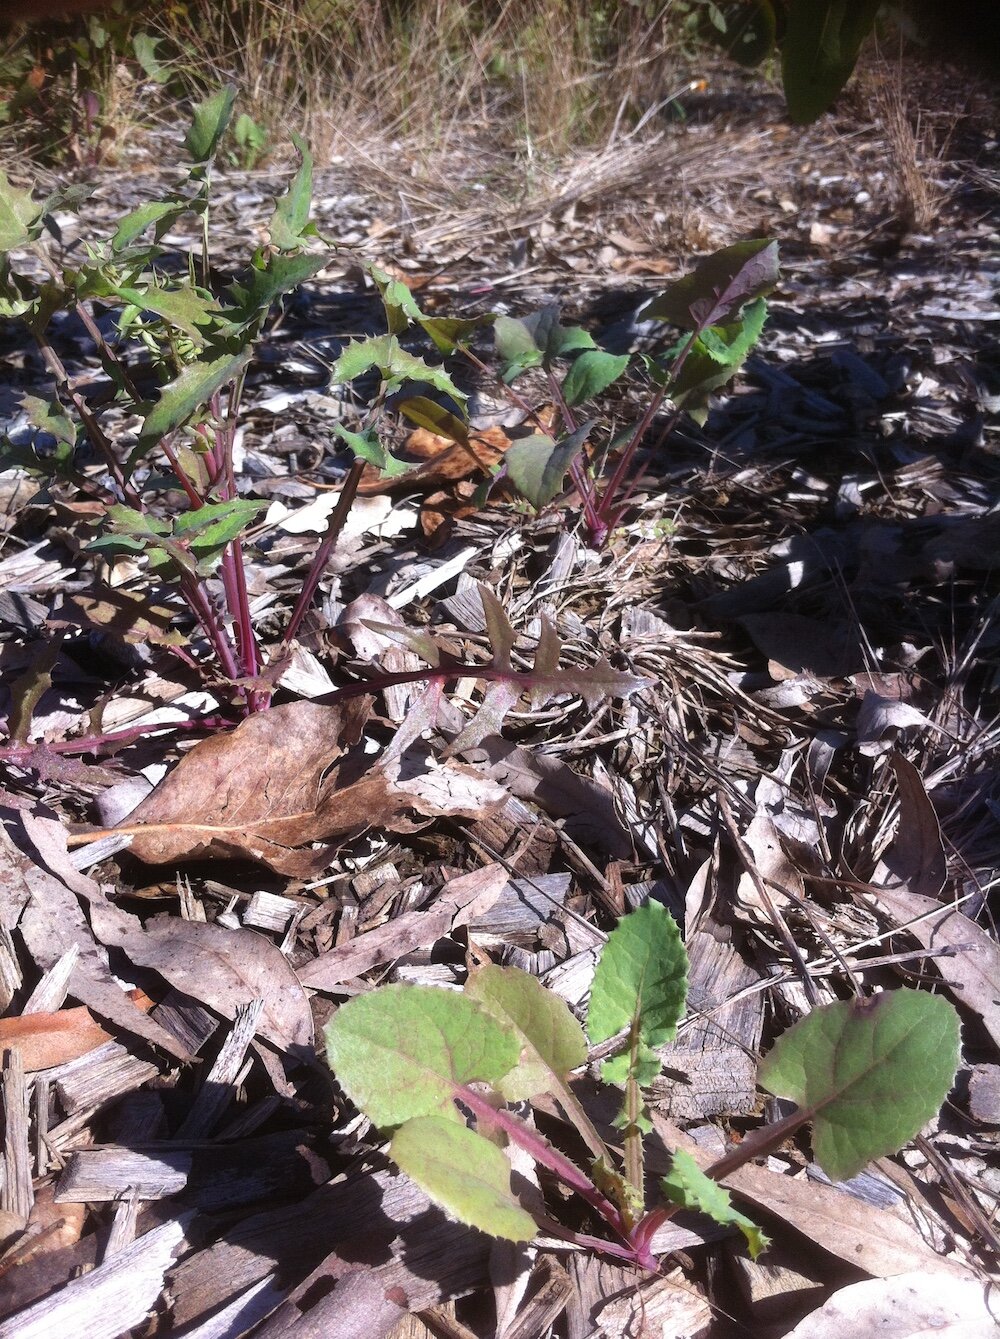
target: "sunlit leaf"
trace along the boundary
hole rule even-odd
[[[414,1117],[436,1114],[452,1117],[455,1086],[481,1081],[495,1084],[517,1063],[519,1047],[517,1037],[473,1000],[460,993],[430,987],[395,985],[352,998],[340,1008],[325,1028],[328,1061],[339,1083],[357,1107],[379,1127],[396,1126]]]
[[[690,1154],[678,1149],[674,1154],[670,1171],[660,1180],[660,1187],[667,1199],[683,1208],[706,1214],[721,1226],[736,1226],[745,1236],[751,1257],[755,1259],[769,1244],[768,1239],[757,1225],[733,1208],[727,1191],[703,1172]]]
[[[270,238],[273,245],[281,251],[293,251],[303,244],[303,232],[308,226],[312,199],[313,158],[308,145],[302,137],[293,132],[292,139],[301,159],[300,165],[289,189],[277,202],[269,227]]]
[[[735,319],[743,306],[770,293],[780,278],[777,243],[768,239],[755,239],[730,246],[703,259],[692,273],[677,281],[640,310],[642,318],[664,320],[688,330],[701,330],[710,326],[723,325]]]
[[[833,1180],[845,1180],[857,1174],[872,1159],[899,1150],[938,1112],[953,1084],[959,1059],[960,1028],[957,1012],[946,999],[919,990],[897,990],[858,1000],[838,1002],[815,1009],[780,1037],[759,1067],[759,1083],[769,1091],[798,1103],[814,1122],[813,1146],[817,1161]]]
[[[571,407],[591,399],[600,394],[618,379],[626,369],[630,360],[628,355],[616,355],[600,350],[588,350],[581,353],[573,363],[563,383],[562,392],[566,403]]]
[[[638,1073],[633,1074],[641,1086],[647,1086],[660,1070],[660,1060],[653,1049],[672,1040],[684,1007],[687,985],[687,957],[676,922],[661,904],[651,901],[622,918],[610,936],[599,959],[592,986],[587,1019],[587,1034],[593,1044],[610,1039],[627,1027],[634,1027],[638,1038],[637,1059]],[[627,1053],[605,1061],[601,1071],[606,1081],[623,1085],[630,1074],[631,1056]]]
[[[205,163],[213,157],[229,124],[238,90],[234,85],[226,85],[193,108],[192,124],[184,140],[184,146],[194,163]]]
[[[34,202],[30,192],[13,186],[5,172],[0,168],[0,253],[28,244],[36,235],[35,225],[41,214],[41,207]]]
[[[537,1224],[520,1205],[510,1190],[510,1164],[501,1149],[479,1134],[451,1120],[432,1115],[409,1120],[395,1133],[390,1146],[390,1155],[400,1168],[452,1217],[493,1236],[514,1241],[528,1241],[537,1234]]]
[[[586,1062],[587,1046],[583,1030],[562,998],[545,988],[533,975],[516,968],[488,966],[471,973],[464,993],[479,1001],[492,1016],[515,1030],[522,1043],[519,1062],[497,1085],[508,1101],[516,1102],[553,1089],[564,1081],[569,1072]]]
[[[140,433],[138,447],[132,458],[137,458],[160,442],[164,436],[185,424],[204,406],[214,393],[234,380],[249,362],[252,352],[248,349],[238,353],[198,360],[186,366],[176,379],[163,388],[159,399],[145,419]]]

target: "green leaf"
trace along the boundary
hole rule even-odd
[[[174,520],[173,533],[178,540],[186,541],[195,560],[200,575],[209,575],[215,568],[226,546],[240,534],[266,506],[264,502],[241,499],[234,499],[210,504],[179,514]]]
[[[42,432],[53,436],[57,441],[74,447],[77,439],[76,427],[59,402],[54,400],[49,401],[25,394],[20,400],[20,407],[33,427]]]
[[[344,428],[342,424],[334,422],[333,427],[334,433],[353,451],[356,456],[377,468],[386,477],[396,477],[407,474],[414,467],[399,460],[386,450],[379,439],[377,429],[372,427],[359,433]]]
[[[503,381],[510,383],[526,369],[544,364],[548,366],[556,357],[563,357],[576,350],[597,348],[589,333],[578,327],[564,327],[559,322],[560,309],[558,304],[551,304],[521,320],[504,316],[497,317],[494,325],[495,345],[501,360]]]
[[[313,159],[308,146],[303,138],[293,132],[292,140],[301,158],[301,163],[289,189],[277,202],[269,227],[271,243],[281,251],[293,251],[303,244],[303,231],[309,222],[312,199]]]
[[[641,1086],[648,1086],[662,1065],[653,1048],[671,1041],[683,1011],[687,985],[687,957],[676,922],[661,904],[651,901],[622,918],[603,949],[592,984],[587,1021],[587,1033],[592,1045],[609,1039],[625,1028],[632,1026],[637,1031],[639,1073],[633,1075]],[[630,1056],[624,1053],[605,1062],[601,1072],[608,1083],[624,1084],[630,1075]]]
[[[768,239],[754,239],[725,248],[703,259],[691,274],[681,278],[641,309],[642,318],[664,320],[691,331],[730,322],[736,318],[744,305],[770,293],[780,278],[777,243]]]
[[[520,1205],[510,1190],[510,1165],[502,1151],[488,1140],[465,1126],[439,1116],[427,1116],[410,1120],[395,1133],[390,1146],[390,1155],[400,1168],[451,1216],[490,1235],[513,1241],[529,1241],[538,1233],[535,1221]]]
[[[517,441],[507,449],[504,458],[507,476],[521,495],[527,499],[536,510],[540,511],[562,491],[565,477],[573,461],[579,454],[593,425],[592,421],[580,426],[573,434],[557,443],[547,434],[535,434]]]
[[[190,209],[190,205],[184,201],[171,200],[147,202],[121,219],[111,239],[112,250],[118,252],[129,246],[152,224],[158,224],[155,233],[157,239],[180,217]]]
[[[41,215],[41,207],[35,203],[30,192],[13,187],[4,171],[0,168],[0,252],[5,252],[23,246],[37,237],[37,223]]]
[[[157,37],[145,32],[140,32],[132,36],[132,46],[137,61],[148,77],[161,84],[166,82],[169,77],[169,72],[158,59],[156,55],[156,49],[164,39]]]
[[[517,968],[488,966],[471,973],[464,993],[480,1002],[489,1014],[515,1031],[521,1043],[520,1060],[497,1086],[508,1102],[517,1102],[560,1087],[570,1071],[585,1063],[587,1052],[586,1040],[582,1029],[562,998],[545,988],[534,976]]]
[[[467,424],[460,418],[427,397],[416,396],[399,403],[398,408],[400,413],[412,423],[429,431],[463,445],[469,445],[469,433]]]
[[[228,384],[245,368],[251,357],[251,350],[247,349],[237,353],[200,359],[186,366],[176,379],[163,388],[159,399],[145,419],[140,433],[137,447],[130,459],[130,466],[147,451],[158,444],[164,436],[185,424],[202,408],[215,392]]]
[[[563,397],[569,406],[574,406],[597,396],[618,379],[625,372],[630,360],[628,355],[614,355],[602,350],[589,350],[581,353],[572,364],[562,386]]]
[[[375,265],[370,265],[369,271],[382,299],[389,335],[397,335],[406,330],[411,322],[420,318],[421,311],[408,286],[402,281],[393,277]]]
[[[669,393],[677,407],[685,410],[699,421],[703,421],[703,412],[711,393],[729,382],[758,340],[765,321],[767,312],[765,299],[760,299],[747,307],[740,319],[727,325],[708,328],[697,338],[676,379],[669,379]]]
[[[457,1116],[452,1100],[456,1086],[477,1082],[497,1083],[518,1061],[518,1038],[491,1016],[475,1001],[457,992],[429,987],[393,985],[354,998],[342,1005],[325,1029],[328,1062],[348,1097],[379,1127],[391,1127],[421,1115]]]
[[[494,326],[495,347],[501,361],[502,379],[509,384],[527,369],[541,365],[543,355],[535,340],[532,332],[524,321],[502,315],[497,317]]]
[[[782,46],[782,79],[790,118],[797,124],[807,124],[827,110],[852,74],[863,42],[873,29],[881,0],[797,0],[788,7],[786,29]]]
[[[465,344],[478,327],[495,319],[491,313],[472,318],[434,317],[421,315],[417,318],[420,325],[430,338],[439,352],[447,356],[453,354],[460,344]]]
[[[348,382],[373,369],[378,370],[385,384],[386,393],[391,394],[408,381],[424,382],[448,395],[458,404],[464,405],[467,396],[457,388],[444,370],[430,365],[420,358],[401,349],[395,335],[383,335],[353,342],[344,349],[331,370],[331,381],[335,383]]]
[[[234,106],[237,91],[235,85],[226,85],[193,109],[192,124],[184,140],[184,146],[192,160],[197,164],[205,163],[213,157],[228,126]]]
[[[326,254],[307,254],[285,255],[276,254],[269,257],[265,265],[252,267],[241,283],[232,283],[228,291],[237,308],[234,328],[246,325],[268,311],[277,298],[292,290],[323,268],[327,261]]]
[[[900,1150],[937,1113],[953,1084],[959,1058],[960,1028],[957,1012],[945,998],[917,990],[900,990],[817,1008],[781,1036],[759,1067],[759,1083],[774,1094],[797,1102],[814,1123],[813,1147],[817,1161],[833,1180],[845,1180],[857,1174],[871,1159]]]
[[[690,1154],[678,1149],[673,1155],[671,1171],[660,1181],[661,1190],[667,1199],[685,1209],[704,1213],[721,1226],[735,1226],[744,1234],[752,1258],[756,1259],[770,1242],[757,1225],[732,1207],[729,1192],[703,1172]]]
[[[140,289],[129,286],[110,287],[110,294],[114,294],[143,311],[152,311],[199,343],[204,341],[204,333],[199,327],[210,324],[217,318],[221,310],[218,302],[210,296],[186,285],[181,287]]]

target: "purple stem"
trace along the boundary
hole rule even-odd
[[[628,1232],[619,1209],[593,1183],[577,1166],[557,1150],[536,1131],[516,1118],[508,1110],[495,1108],[480,1094],[463,1085],[456,1085],[454,1095],[464,1106],[468,1107],[479,1120],[506,1134],[538,1163],[544,1166],[566,1185],[580,1195],[624,1240],[628,1242]]]
[[[50,753],[62,755],[93,753],[125,746],[147,735],[170,731],[210,731],[233,728],[234,722],[226,717],[216,716],[189,720],[159,722],[131,727],[119,731],[54,742],[45,742],[45,748]],[[11,766],[30,765],[31,757],[39,742],[32,744],[17,743],[0,746],[0,758]]]
[[[282,646],[288,645],[295,636],[310,605],[327,564],[339,538],[356,495],[366,463],[360,459],[355,459],[343,483],[337,504],[329,518],[325,536],[314,558],[291,615],[282,640]]]

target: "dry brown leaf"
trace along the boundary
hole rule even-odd
[[[373,467],[367,467],[358,490],[360,496],[370,496],[382,493],[436,490],[448,484],[474,476],[486,476],[501,459],[511,443],[511,439],[502,428],[495,426],[471,433],[467,445],[423,428],[415,428],[408,438],[401,456],[422,462],[404,474],[385,478]]]
[[[145,1013],[115,979],[108,965],[106,953],[94,936],[102,937],[93,919],[104,911],[105,919],[131,922],[135,919],[108,904],[97,884],[67,865],[64,832],[60,823],[24,813],[19,819],[25,834],[25,845],[32,844],[60,877],[33,861],[14,845],[5,826],[0,825],[0,926],[18,929],[26,948],[40,970],[49,970],[73,945],[80,951],[69,982],[69,994],[117,1027],[140,1036],[179,1059],[189,1059],[186,1047]],[[88,901],[92,918],[89,922],[74,893]]]
[[[493,906],[508,881],[508,875],[502,866],[494,864],[453,879],[445,885],[432,907],[407,913],[322,954],[299,970],[298,976],[303,985],[316,990],[326,990],[417,948],[428,945],[454,928],[482,915]]]
[[[889,760],[895,773],[899,800],[899,820],[893,841],[885,852],[872,878],[872,883],[902,885],[909,891],[935,899],[941,892],[947,878],[947,862],[938,818],[917,769],[904,756],[893,753]]]
[[[234,730],[200,742],[115,831],[134,833],[131,854],[152,864],[199,859],[252,859],[282,874],[302,878],[318,875],[328,866],[334,845],[371,827],[412,830],[411,811],[430,817],[444,813],[479,817],[506,798],[503,790],[473,770],[451,763],[436,767],[389,755],[380,763],[356,747],[373,700],[359,697],[342,708],[301,701],[250,716]]]
[[[888,1278],[863,1281],[838,1290],[823,1306],[803,1319],[790,1333],[787,1339],[841,1339],[847,1335],[878,1335],[880,1339],[923,1339],[932,1334],[938,1339],[994,1339],[1000,1329],[1000,1293],[995,1285],[984,1285],[975,1280],[945,1277],[923,1270]]]
[[[754,866],[774,906],[780,909],[787,908],[790,898],[780,890],[784,889],[795,898],[805,900],[805,891],[801,876],[784,851],[779,831],[771,817],[764,812],[758,810],[742,838],[753,855]],[[772,924],[772,917],[758,890],[757,884],[748,872],[740,874],[736,896],[738,904],[753,919],[765,924]]]
[[[255,1031],[283,1052],[312,1047],[313,1019],[306,995],[287,959],[271,941],[248,929],[230,930],[215,924],[163,916],[148,921],[145,927],[104,939],[108,944],[115,943],[135,965],[154,970],[178,990],[231,1020],[239,1008],[255,998],[265,1002]]]
[[[20,1052],[25,1070],[29,1072],[47,1069],[77,1058],[112,1038],[84,1005],[55,1012],[28,1014],[14,1018],[0,1019],[0,1049],[15,1048]]]

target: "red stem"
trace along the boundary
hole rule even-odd
[[[337,504],[329,518],[325,536],[315,556],[290,617],[281,643],[285,647],[293,640],[310,605],[330,557],[339,538],[356,495],[366,463],[360,459],[355,459],[343,483]]]

